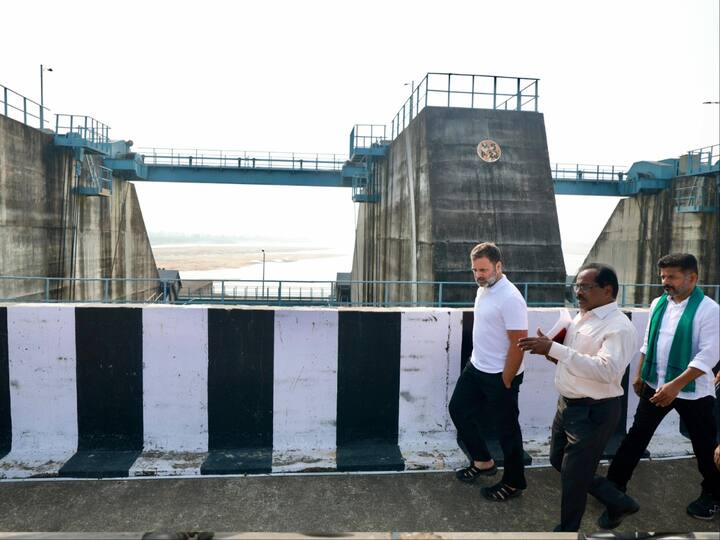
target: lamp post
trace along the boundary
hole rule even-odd
[[[39,114],[40,120],[40,129],[44,129],[44,95],[43,74],[44,71],[52,72],[53,70],[51,67],[45,68],[41,63],[40,68],[40,116]]]
[[[264,249],[262,249],[262,283],[263,297],[265,297],[265,258],[266,254]]]
[[[413,115],[413,103],[415,87],[414,84],[414,80],[409,83],[404,83],[404,87],[405,86],[411,85],[410,108],[410,119],[412,119]]]

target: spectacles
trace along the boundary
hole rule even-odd
[[[588,284],[579,284],[581,285],[576,284],[572,286],[573,291],[576,293],[580,291],[586,292],[593,288],[597,287],[599,286],[595,283],[592,283]]]

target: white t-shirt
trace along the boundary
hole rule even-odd
[[[511,344],[507,334],[507,330],[528,330],[527,306],[525,300],[519,290],[503,275],[492,287],[478,287],[474,308],[473,339],[473,350],[470,360],[475,368],[486,373],[499,373],[503,371],[508,351]],[[524,366],[521,362],[518,374],[523,371]]]

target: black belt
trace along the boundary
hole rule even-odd
[[[565,401],[568,406],[579,405],[592,405],[599,404],[613,400],[619,399],[623,396],[617,396],[608,398],[598,399],[588,398],[590,397],[582,398],[569,398],[562,396],[563,400]]]

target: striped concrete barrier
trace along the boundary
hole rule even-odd
[[[462,365],[470,353],[471,311],[443,309],[370,310],[221,308],[198,306],[109,306],[16,304],[0,307],[0,477],[11,478],[48,475],[75,477],[115,477],[153,475],[436,469],[455,468],[467,460],[458,447],[447,406]],[[520,393],[521,423],[528,453],[541,462],[547,458],[547,444],[557,396],[553,386],[554,366],[540,357],[526,357],[526,377]],[[557,317],[557,310],[533,309],[530,313],[530,328],[549,328]],[[646,311],[635,311],[631,318],[641,333],[647,320]],[[671,440],[679,440],[676,427]]]

